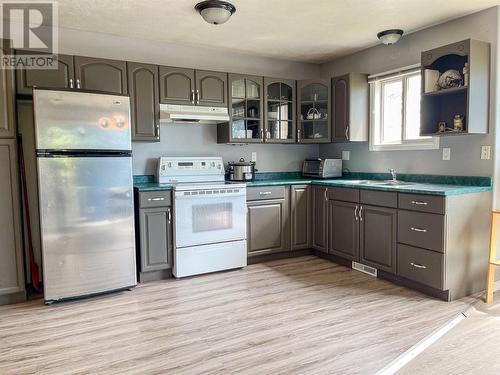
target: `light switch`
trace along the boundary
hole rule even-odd
[[[252,152],[251,155],[251,161],[256,162],[257,162],[257,152]]]
[[[442,151],[442,159],[445,160],[450,160],[451,158],[451,149],[449,148],[443,148]]]
[[[342,160],[346,161],[350,160],[350,151],[342,151]]]
[[[491,156],[491,146],[481,146],[481,157],[480,155],[481,160],[490,160]]]

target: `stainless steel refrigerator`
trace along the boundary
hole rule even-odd
[[[136,285],[133,189],[131,160],[130,97],[72,90],[58,90],[34,89],[33,96],[39,194],[44,296],[47,303],[129,288]]]

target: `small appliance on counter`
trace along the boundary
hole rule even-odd
[[[255,173],[257,170],[255,167],[256,162],[252,161],[247,162],[242,158],[237,162],[232,161],[228,163],[227,176],[229,181],[255,181]]]
[[[311,158],[304,160],[302,170],[302,174],[304,177],[327,178],[334,178],[342,176],[342,159],[331,159]]]

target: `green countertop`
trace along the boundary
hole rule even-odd
[[[269,186],[280,186],[310,184],[314,185],[343,187],[369,190],[388,191],[408,193],[446,196],[492,191],[491,178],[487,177],[436,176],[414,175],[400,175],[403,181],[407,181],[414,184],[402,186],[393,186],[365,185],[351,182],[356,179],[389,179],[386,174],[352,173],[347,178],[335,179],[308,179],[300,178],[300,174],[296,172],[289,172],[279,173],[268,173],[260,175],[256,181],[246,183],[248,187]],[[174,184],[158,184],[154,182],[153,176],[134,176],[134,187],[139,191],[147,191],[170,190],[173,188]],[[266,177],[260,180],[260,177]]]

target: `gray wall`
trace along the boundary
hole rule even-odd
[[[420,52],[428,49],[469,38],[490,42],[492,55],[490,111],[490,134],[484,135],[442,137],[440,147],[451,147],[451,161],[442,161],[442,150],[408,151],[368,151],[368,142],[347,144],[321,145],[319,148],[321,157],[341,157],[341,150],[351,150],[350,161],[345,161],[345,166],[354,171],[384,171],[388,168],[394,168],[401,173],[413,173],[493,176],[493,160],[480,160],[480,145],[495,145],[496,84],[497,8],[491,8],[484,11],[410,34],[405,36],[396,44],[392,46],[379,45],[322,65],[321,76],[329,77],[349,72],[378,73],[414,64],[420,62]]]
[[[148,40],[124,38],[119,36],[64,29],[59,32],[59,49],[61,53],[90,56],[195,68],[297,79],[318,77],[320,73],[320,65],[293,62],[202,48],[197,48],[157,42]],[[216,126],[170,125],[161,125],[161,143],[133,143],[133,174],[150,174],[155,172],[157,157],[162,156],[222,156],[225,162],[243,157],[250,160],[252,150],[257,152],[257,168],[261,171],[293,171],[300,170],[302,161],[305,157],[318,156],[318,145],[251,145],[237,146],[216,144]]]

